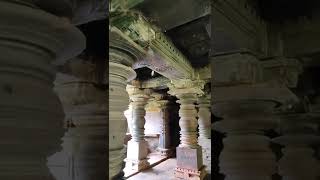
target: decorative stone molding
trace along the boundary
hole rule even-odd
[[[143,88],[152,88],[163,89],[167,88],[167,84],[171,82],[170,81],[168,78],[162,76],[160,77],[154,78],[143,81],[139,81],[135,86],[137,86]]]
[[[149,164],[146,158],[148,154],[147,143],[144,137],[145,113],[146,115],[145,107],[149,98],[150,92],[149,90],[142,90],[136,87],[129,85],[127,85],[126,89],[129,95],[131,102],[130,101],[131,111],[131,119],[129,127],[130,127],[131,139],[128,143],[127,157],[125,161],[126,161],[126,166],[125,168],[129,171],[139,171],[148,167]]]
[[[142,59],[134,65],[134,68],[148,67],[149,68],[168,78],[193,78],[195,75],[194,71],[192,67],[187,59],[160,30],[156,28],[148,22],[145,19],[142,15],[134,12],[127,11],[125,12],[115,12],[110,15],[110,19],[111,25],[121,30],[122,32],[132,44],[141,48],[145,53],[146,56],[143,61]]]
[[[0,58],[0,113],[1,135],[0,139],[1,143],[0,148],[0,179],[6,179],[10,180],[17,179],[36,180],[40,179],[53,180],[46,163],[46,158],[56,152],[60,150],[61,138],[64,132],[63,123],[64,115],[60,101],[52,89],[55,73],[51,64],[58,58],[65,61],[65,57],[72,57],[73,55],[81,52],[85,46],[84,37],[79,30],[63,19],[48,13],[38,8],[30,2],[22,1],[2,1],[0,3],[0,50],[2,54]],[[69,44],[67,36],[79,44]]]

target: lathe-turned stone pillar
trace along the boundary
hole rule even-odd
[[[135,71],[130,67],[133,61],[132,56],[128,56],[129,52],[125,51],[121,51],[117,48],[113,48],[113,44],[121,42],[118,39],[114,38],[114,34],[108,36],[110,37],[109,48],[109,179],[119,179],[124,175],[122,170],[124,165],[123,161],[125,157],[124,148],[124,141],[127,128],[127,122],[123,112],[127,109],[129,102],[129,98],[128,94],[126,90],[127,81],[134,79],[136,75]]]
[[[170,109],[170,101],[165,99],[160,99],[162,100],[157,100],[157,102],[159,105],[161,116],[162,121],[160,127],[161,125],[161,130],[159,140],[159,146],[158,150],[162,156],[164,156],[168,157],[172,156],[173,151],[172,150],[170,139],[170,131],[169,127],[170,115],[169,117]]]
[[[107,150],[106,152],[107,144],[107,101],[105,100],[108,96],[106,90],[97,88],[95,85],[97,82],[95,75],[97,71],[96,65],[77,58],[74,58],[66,64],[66,68],[70,70],[69,74],[58,73],[55,83],[55,89],[64,107],[66,118],[66,125],[68,129],[63,139],[63,151],[50,158],[49,165],[53,174],[57,180],[89,180],[97,178],[100,179],[107,179]],[[69,171],[62,177],[62,169],[56,168],[58,166],[62,166]],[[57,160],[63,161],[58,163]]]
[[[319,178],[320,172],[319,174],[320,165],[319,161],[315,157],[315,153],[312,147],[320,144],[320,137],[316,135],[318,119],[312,122],[312,120],[308,113],[290,113],[281,115],[280,128],[281,136],[273,139],[273,142],[283,145],[282,154],[283,154],[278,163],[279,174],[281,175],[283,180],[302,180],[306,179],[311,180],[315,180]]]
[[[268,137],[263,134],[265,130],[275,129],[277,120],[273,115],[274,109],[278,103],[282,103],[290,99],[296,98],[284,84],[279,83],[281,79],[278,80],[271,76],[266,79],[264,70],[259,60],[251,54],[243,53],[237,53],[228,55],[214,57],[212,58],[213,98],[213,114],[224,119],[214,124],[214,129],[227,134],[223,141],[224,146],[220,156],[219,166],[222,173],[226,176],[226,180],[272,180],[272,175],[276,173],[276,158],[270,147],[271,141]],[[276,70],[275,66],[270,66],[269,72]],[[269,74],[276,75],[278,71]]]
[[[145,107],[148,102],[150,92],[148,92],[148,89],[142,90],[136,87],[127,84],[127,91],[130,97],[131,103],[130,101],[131,111],[131,119],[129,127],[130,127],[131,139],[128,143],[127,147],[128,147],[127,151],[126,164],[125,168],[129,171],[133,170],[138,171],[146,168],[150,165],[147,160],[148,151],[148,147],[147,142],[144,138],[145,134],[144,135],[145,116],[146,112]]]
[[[202,90],[205,83],[199,81],[183,80],[173,80],[169,86],[169,94],[176,96],[180,100],[176,101],[180,104],[179,116],[180,116],[179,124],[181,129],[180,134],[180,143],[177,149],[177,166],[174,173],[176,178],[185,179],[191,179],[193,178],[198,179],[202,179],[206,176],[205,168],[202,161],[202,148],[198,145],[197,138],[197,112],[195,106],[197,99],[198,95],[204,94]]]
[[[197,102],[198,106],[198,117],[199,135],[198,140],[199,144],[202,148],[202,150],[203,162],[206,167],[207,172],[211,174],[211,106],[210,102],[211,96],[210,94],[199,97]]]
[[[54,180],[47,166],[47,157],[61,149],[61,138],[64,132],[63,125],[64,113],[60,102],[53,90],[53,83],[55,76],[55,72],[51,64],[58,60],[63,61],[73,56],[78,54],[84,49],[85,43],[84,37],[79,30],[70,24],[69,20],[65,18],[61,18],[42,10],[30,2],[34,1],[4,0],[0,0],[0,50],[1,54],[0,61],[0,150],[0,179],[7,180]],[[67,41],[70,37],[75,43]]]

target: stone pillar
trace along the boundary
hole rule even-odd
[[[120,43],[112,34],[109,36],[111,40],[109,43],[109,61],[109,179],[114,179],[121,178],[123,175],[122,169],[124,164],[123,160],[125,156],[124,151],[124,141],[126,133],[127,127],[127,122],[124,113],[128,106],[129,101],[129,97],[126,89],[127,81],[134,79],[136,75],[135,71],[131,67],[133,60],[128,51],[118,51],[119,45],[117,48],[113,48],[113,43]],[[125,52],[129,54],[123,53]]]
[[[199,144],[202,148],[202,150],[203,162],[206,167],[207,172],[211,174],[211,106],[210,104],[211,94],[199,97],[198,102],[198,109],[199,107],[198,114],[199,136],[198,139]]]
[[[319,145],[320,141],[320,137],[316,135],[317,127],[317,122],[311,122],[308,114],[296,113],[290,113],[285,115],[281,115],[280,130],[283,135],[279,137],[273,139],[273,142],[283,145],[282,153],[283,155],[278,163],[279,174],[281,175],[283,180],[303,180],[301,179],[315,180],[319,178],[319,171],[320,165],[319,161],[315,157],[315,153],[311,146]]]
[[[149,96],[147,90],[142,90],[136,87],[127,84],[127,91],[129,94],[131,102],[130,101],[131,111],[130,132],[132,137],[127,146],[128,148],[127,153],[126,164],[125,168],[130,171],[134,170],[135,171],[139,171],[148,167],[149,165],[148,160],[147,162],[148,148],[147,142],[144,138],[145,134],[144,135],[145,116],[146,112],[145,107],[148,102]]]
[[[64,132],[63,125],[63,121],[64,113],[60,102],[53,90],[53,83],[55,76],[55,72],[51,64],[58,60],[64,61],[66,59],[78,54],[83,50],[85,45],[84,37],[79,30],[70,24],[68,19],[55,16],[44,11],[32,4],[33,1],[21,1],[0,0],[0,50],[1,54],[0,61],[0,145],[0,179],[7,180],[54,180],[47,166],[47,157],[60,150],[61,140]],[[68,41],[69,37],[75,41],[71,45]]]
[[[195,106],[197,100],[197,96],[204,93],[202,91],[204,83],[199,81],[183,80],[173,80],[169,86],[169,94],[174,95],[180,100],[176,101],[180,104],[179,116],[180,116],[179,124],[181,129],[180,134],[180,143],[177,149],[177,166],[174,173],[176,178],[185,179],[190,179],[194,178],[199,179],[203,179],[206,174],[205,169],[203,165],[202,158],[202,148],[198,145],[197,138],[197,112]]]
[[[161,129],[159,140],[159,146],[158,150],[162,156],[170,157],[172,156],[172,152],[170,138],[169,121],[170,121],[169,116],[170,106],[170,102],[171,101],[162,99],[163,100],[158,100],[157,102],[159,105],[161,116],[162,120]]]
[[[227,55],[214,57],[212,58],[213,98],[212,109],[214,115],[223,118],[214,124],[214,129],[225,133],[226,137],[223,141],[224,146],[220,156],[219,166],[222,173],[226,176],[225,180],[272,180],[272,175],[276,173],[276,158],[270,147],[271,141],[268,137],[264,135],[264,131],[276,128],[277,118],[273,115],[275,106],[279,103],[283,103],[296,97],[292,93],[281,80],[283,74],[276,77],[278,68],[269,64],[268,75],[270,71],[270,76],[266,77],[266,72],[260,61],[254,55],[247,53],[236,53]]]
[[[94,86],[99,79],[93,78],[97,70],[94,64],[78,59],[73,59],[66,65],[70,71],[70,75],[59,73],[57,76],[55,83],[55,89],[64,107],[66,115],[66,125],[68,129],[65,135],[63,145],[63,151],[52,157],[50,163],[51,169],[57,180],[89,180],[97,178],[100,179],[107,179],[107,150],[106,152],[107,144],[107,104],[108,102],[104,99],[108,98],[106,90],[100,89]],[[69,170],[64,177],[61,177],[63,169],[55,168],[55,165],[62,165],[64,168]],[[57,160],[66,160],[58,164]]]

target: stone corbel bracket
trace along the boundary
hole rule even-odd
[[[144,53],[145,57],[136,62],[133,67],[135,69],[145,67],[149,68],[170,79],[192,79],[196,76],[194,70],[191,65],[187,59],[173,44],[160,30],[149,24],[141,14],[133,12],[114,12],[110,17],[111,26],[120,30],[122,34],[128,41],[133,46],[138,47]]]

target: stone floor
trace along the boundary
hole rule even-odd
[[[128,178],[128,180],[176,180],[174,177],[174,170],[176,166],[176,159],[174,158],[170,159],[168,159],[151,168],[138,173]],[[211,179],[211,175],[209,173],[208,175],[205,179],[205,180],[209,180]]]
[[[152,153],[148,155],[148,162],[149,162],[151,166],[153,166],[167,159],[166,157],[162,156],[157,153]],[[129,171],[124,169],[125,177],[130,177],[140,172],[136,171]]]
[[[171,180],[175,180],[174,177],[173,171],[176,165],[176,159],[168,159],[163,162],[149,169],[143,171],[127,179],[130,180]]]

